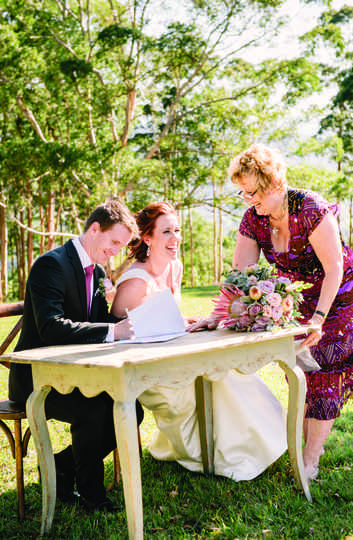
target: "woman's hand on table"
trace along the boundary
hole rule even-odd
[[[308,337],[302,342],[302,346],[307,347],[311,347],[317,345],[318,343],[321,339],[323,334],[322,329],[322,325],[324,321],[324,317],[316,313],[312,316],[312,317],[308,322],[309,325],[320,325],[320,329],[309,333]]]
[[[205,330],[212,330],[216,329],[218,325],[218,321],[217,321],[211,317],[207,317],[209,318],[202,318],[190,323],[186,327],[186,331],[191,332],[195,332]]]

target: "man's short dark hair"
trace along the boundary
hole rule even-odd
[[[85,223],[84,228],[85,233],[94,222],[98,222],[103,232],[111,228],[116,224],[119,223],[125,226],[132,234],[134,238],[138,237],[138,228],[134,217],[126,206],[119,199],[108,199],[105,203],[99,206],[90,214]]]

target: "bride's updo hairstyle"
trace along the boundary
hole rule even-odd
[[[234,184],[242,185],[245,177],[251,175],[255,175],[258,190],[263,193],[268,189],[275,189],[281,191],[285,190],[287,186],[286,175],[286,164],[280,152],[277,148],[270,148],[265,145],[260,143],[256,143],[246,150],[237,155],[231,160],[228,172],[229,177]]]
[[[135,259],[140,262],[144,262],[147,257],[147,245],[144,241],[144,238],[148,235],[152,235],[156,221],[159,216],[174,213],[172,214],[177,214],[173,206],[167,202],[153,202],[138,212],[135,216],[136,221],[139,231],[139,238],[131,241],[129,245],[129,259]]]

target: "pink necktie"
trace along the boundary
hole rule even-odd
[[[86,286],[87,306],[87,320],[89,320],[90,307],[91,301],[91,287],[92,277],[94,269],[94,265],[93,264],[86,267],[85,268],[85,276]]]

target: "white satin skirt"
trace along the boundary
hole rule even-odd
[[[232,370],[222,379],[213,383],[214,456],[215,474],[228,477],[237,481],[254,479],[283,454],[287,448],[286,427],[286,416],[281,404],[258,375],[242,375]],[[152,411],[158,428],[149,447],[150,452],[156,459],[175,461],[191,471],[203,472],[198,423],[196,413],[194,383],[179,389],[158,385],[144,392],[138,398],[142,405]]]

